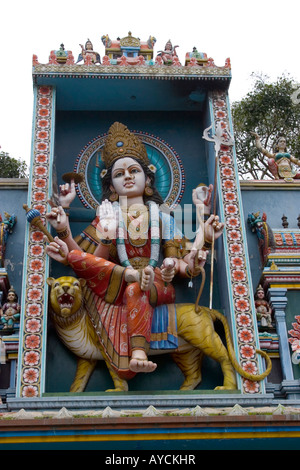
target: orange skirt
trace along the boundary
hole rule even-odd
[[[161,278],[160,270],[156,267],[154,284],[150,291],[144,293],[137,282],[128,284],[124,279],[125,268],[102,258],[73,249],[68,256],[69,264],[79,278],[84,278],[87,282],[88,288],[85,295],[86,307],[105,352],[106,356],[121,378],[127,379],[131,378],[136,374],[129,370],[129,360],[134,349],[144,349],[147,355],[149,350],[151,333],[151,326],[154,308],[155,306],[173,303],[175,299],[175,291],[173,286],[164,282]]]

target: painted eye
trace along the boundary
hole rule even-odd
[[[60,286],[60,284],[59,283],[55,283],[54,286],[55,288]]]

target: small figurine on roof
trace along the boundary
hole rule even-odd
[[[165,65],[171,65],[173,62],[174,58],[178,58],[176,51],[176,48],[180,46],[177,45],[173,47],[172,44],[173,43],[169,40],[168,40],[165,46],[165,50],[163,51],[159,51],[158,56],[161,57],[164,64]]]
[[[101,63],[100,54],[94,51],[92,42],[88,39],[85,44],[85,46],[84,47],[81,43],[80,45],[82,50],[78,57],[77,62],[77,63],[83,60],[86,65]]]

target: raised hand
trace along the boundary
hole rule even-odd
[[[100,239],[104,239],[111,240],[116,238],[117,228],[117,215],[115,210],[111,202],[105,199],[98,208],[99,222],[96,229],[98,235]]]
[[[184,261],[188,264],[189,272],[194,276],[198,276],[200,273],[206,262],[208,252],[205,250],[201,250],[193,249],[184,257]]]
[[[72,202],[75,198],[76,197],[75,182],[73,178],[70,183],[71,184],[67,183],[66,184],[60,185],[60,189],[59,200],[61,206],[65,208],[69,207]]]
[[[210,216],[204,225],[205,240],[208,242],[212,242],[214,236],[214,239],[218,239],[222,234],[224,227],[224,223],[219,222],[219,217],[216,215],[210,215]]]
[[[50,213],[49,211],[45,216],[53,228],[58,231],[62,230],[69,226],[68,218],[64,210],[61,206],[56,207],[53,202],[50,200],[48,202],[51,207]]]
[[[66,264],[67,264],[67,258],[69,251],[67,244],[62,240],[57,237],[55,237],[53,242],[50,242],[46,247],[46,251],[49,256],[53,259],[61,263]]]

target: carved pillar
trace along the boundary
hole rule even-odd
[[[276,324],[276,328],[279,338],[279,347],[282,370],[284,380],[292,380],[294,377],[292,368],[290,350],[290,346],[288,340],[287,330],[286,325],[285,310],[287,303],[287,299],[286,295],[287,289],[285,288],[270,288],[268,291],[268,297],[270,305],[274,312],[274,316]]]
[[[247,242],[245,230],[245,216],[244,218],[234,144],[226,144],[226,135],[233,136],[233,130],[228,96],[226,92],[220,91],[213,91],[210,96],[212,130],[219,135],[220,145],[217,154],[218,178],[217,185],[219,200],[219,209],[221,220],[225,222],[225,227],[223,240],[224,246],[224,270],[226,270],[227,288],[227,302],[226,313],[230,319],[235,350],[238,361],[244,369],[251,373],[261,374],[262,370],[262,362],[256,351],[259,347],[259,343],[253,294],[252,281],[249,269],[250,264],[248,255]],[[253,382],[242,378],[241,392],[250,394],[265,393],[265,382]],[[225,292],[225,281],[223,277],[224,290]]]
[[[282,382],[281,387],[281,391],[284,396],[289,399],[299,399],[300,393],[300,385],[299,380],[295,380],[294,377],[291,359],[291,354],[286,325],[285,309],[287,304],[287,298],[286,296],[287,288],[269,288],[268,295],[270,304],[274,310],[274,314],[277,332],[279,336],[279,347],[282,370],[284,380]]]
[[[27,223],[25,234],[23,276],[23,286],[20,325],[20,338],[16,392],[16,397],[40,397],[44,391],[47,328],[47,305],[48,293],[46,280],[48,276],[49,262],[46,255],[44,238],[43,233]],[[54,139],[55,91],[52,87],[40,86],[34,88],[34,109],[32,155],[28,193],[28,206],[38,210],[44,223],[47,210],[47,201],[50,196]]]

